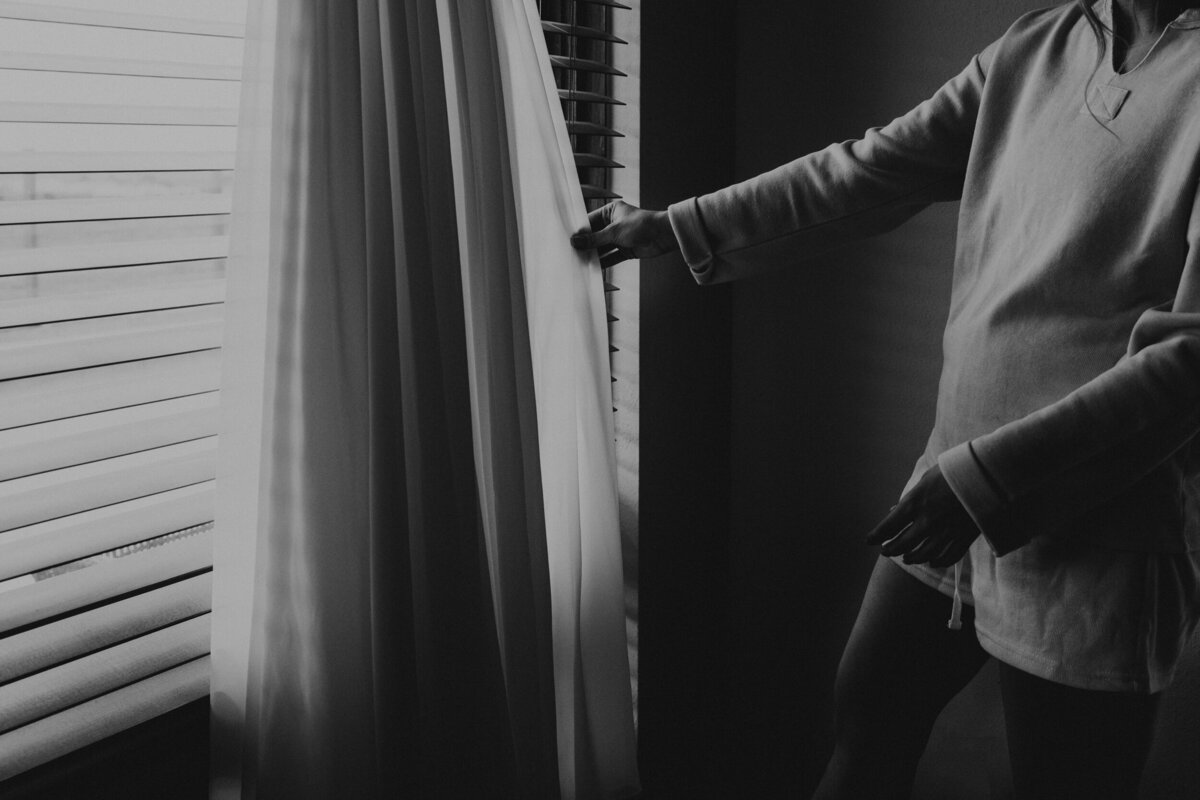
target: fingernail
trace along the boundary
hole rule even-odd
[[[570,237],[570,242],[572,246],[577,248],[581,248],[585,245],[586,241],[585,237],[577,234]]]

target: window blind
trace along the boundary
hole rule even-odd
[[[0,781],[207,694],[208,672],[212,505],[225,265],[241,61],[244,0],[66,0],[62,3],[0,2],[0,301]]]
[[[636,205],[639,197],[640,132],[640,0],[541,0],[539,6],[548,47],[586,204],[591,211],[614,199],[626,199]],[[640,278],[638,262],[627,261],[605,270],[605,283],[615,432],[629,658],[636,719],[638,690],[638,541],[640,404],[639,357]]]
[[[628,43],[611,32],[613,9],[630,10],[628,6],[614,0],[541,0],[539,10],[570,139],[583,195],[589,211],[620,197],[612,188],[612,171],[624,167],[611,157],[612,139],[625,136],[612,125],[612,106],[625,105],[614,92],[613,79],[626,74],[613,65],[613,46]],[[608,270],[604,286],[608,311],[610,356],[620,351],[613,341],[612,325],[620,320],[613,314],[611,294],[621,288],[610,280],[612,270]]]
[[[541,0],[542,25],[561,98],[585,200],[590,211],[618,196],[611,189],[611,170],[623,167],[611,157],[611,139],[624,135],[612,126],[611,105],[625,105],[614,93],[613,78],[626,76],[613,65],[612,46],[627,44],[612,32],[612,10],[630,8],[614,0]]]

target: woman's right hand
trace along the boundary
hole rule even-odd
[[[580,232],[571,237],[571,244],[577,249],[598,249],[601,266],[607,268],[630,258],[649,258],[676,251],[679,247],[666,211],[652,211],[638,208],[622,201],[616,201],[589,213],[590,232]]]

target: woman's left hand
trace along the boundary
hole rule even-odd
[[[866,544],[881,544],[881,554],[888,557],[902,555],[905,563],[928,563],[932,566],[942,567],[954,564],[965,555],[980,531],[941,473],[936,464],[923,474],[917,483],[866,537]]]

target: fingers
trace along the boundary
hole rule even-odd
[[[953,493],[939,483],[944,481],[938,469],[932,467],[866,537],[867,544],[880,545],[880,554],[886,557],[902,556],[906,564],[928,563],[934,566],[942,567],[954,564],[966,554],[979,531]]]
[[[902,502],[892,508],[882,521],[866,535],[865,542],[870,545],[876,545],[881,544],[893,538],[912,523],[914,516],[907,503]]]
[[[953,537],[948,540],[943,541],[940,547],[930,549],[931,552],[926,560],[930,565],[935,566],[940,565],[945,566],[954,563],[953,561],[946,562],[946,564],[942,564],[943,559],[945,559],[959,547],[959,542]]]
[[[571,245],[577,249],[596,249],[600,254],[600,263],[602,268],[609,268],[634,256],[630,250],[617,246],[618,231],[612,217],[618,201],[606,205],[589,213],[588,218],[591,231],[578,233],[571,237]]]
[[[904,562],[912,564],[925,563],[935,556],[940,555],[953,543],[953,539],[947,540],[946,536],[934,534],[925,538],[904,554]]]
[[[588,220],[590,228],[594,233],[607,227],[611,224],[615,203],[609,203],[599,208],[588,213]]]
[[[611,225],[598,231],[591,233],[579,233],[572,236],[570,240],[571,245],[577,249],[594,249],[601,250],[614,246],[617,230],[615,225]]]
[[[929,563],[943,566],[954,563],[963,556],[980,532],[946,482],[936,464],[925,472],[917,483],[866,537],[866,543],[880,545],[880,554],[887,557],[903,555],[906,563]]]
[[[615,226],[610,226],[601,230],[590,233],[579,233],[575,234],[570,238],[570,242],[573,247],[577,249],[600,249],[606,247],[611,246],[615,237]]]
[[[945,567],[953,565],[965,556],[978,535],[978,531],[951,527],[932,526],[923,520],[918,520],[893,539],[885,543],[879,552],[886,557],[902,556],[905,564],[918,564],[927,563],[934,567]]]
[[[597,249],[611,245],[614,234],[612,229],[613,215],[616,203],[610,203],[589,213],[588,218],[590,231],[582,231],[571,236],[570,241],[573,247],[577,249]]]
[[[880,549],[881,554],[888,557],[905,554],[911,551],[931,534],[926,520],[922,518],[916,521],[894,537],[883,543]]]
[[[966,555],[970,548],[972,540],[968,540],[964,541],[956,539],[949,544],[941,554],[929,560],[930,567],[947,567],[956,563]]]

